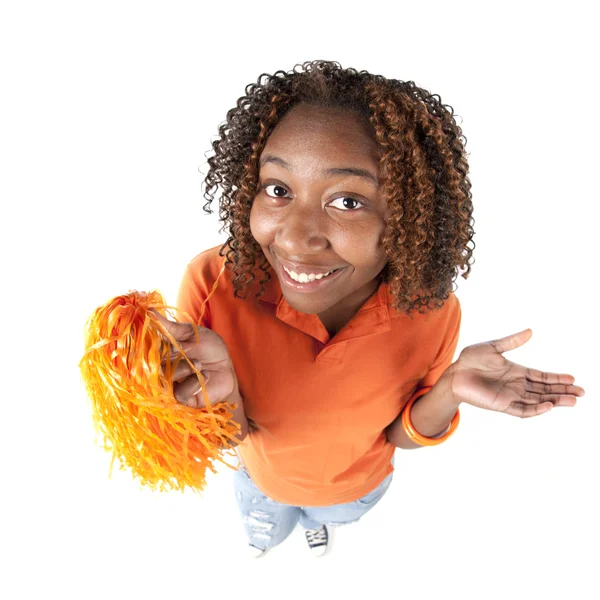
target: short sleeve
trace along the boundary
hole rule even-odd
[[[187,265],[179,287],[176,304],[176,308],[180,311],[188,313],[193,320],[194,324],[200,325],[207,328],[211,328],[211,315],[209,302],[207,302],[201,319],[202,307],[209,294],[209,286],[212,287],[211,283],[206,279],[211,277],[208,268],[204,269],[198,269],[198,265],[193,261]],[[186,317],[179,311],[176,316],[176,320],[184,322],[187,321]]]
[[[419,387],[414,393],[409,400],[420,397],[429,391],[437,382],[441,376],[452,363],[457,348],[460,330],[462,312],[458,298],[453,293],[448,301],[450,303],[447,317],[445,320],[445,330],[442,343],[439,351],[425,378],[421,381]]]

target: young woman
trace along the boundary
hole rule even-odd
[[[162,320],[203,374],[210,401],[238,404],[233,418],[241,425],[236,495],[252,552],[258,556],[284,541],[300,521],[311,549],[322,555],[330,540],[330,527],[356,521],[379,501],[391,483],[395,448],[410,449],[441,443],[456,430],[461,402],[527,419],[558,406],[573,406],[584,392],[571,375],[543,372],[508,361],[502,354],[529,341],[531,329],[464,348],[454,363],[461,320],[460,304],[451,287],[461,268],[468,277],[472,255],[472,205],[463,140],[451,108],[415,84],[345,68],[334,62],[316,61],[261,77],[231,109],[219,131],[205,181],[206,212],[219,189],[219,215],[230,236],[224,245],[198,253],[186,267],[176,306],[194,318],[194,324]],[[176,400],[191,406],[203,406],[199,380],[184,360],[175,373]],[[206,301],[221,273],[215,293]]]

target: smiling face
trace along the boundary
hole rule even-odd
[[[385,229],[388,210],[379,190],[379,148],[360,116],[350,111],[303,105],[297,105],[285,115],[270,136],[260,158],[259,184],[250,215],[251,232],[279,279],[283,295],[290,306],[303,313],[318,314],[327,327],[326,321],[342,326],[379,287],[378,275],[388,261],[380,241]],[[337,271],[313,281],[307,281],[332,270]],[[292,271],[291,277],[282,267]]]

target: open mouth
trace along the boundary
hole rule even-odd
[[[286,285],[295,290],[306,292],[323,289],[339,278],[341,274],[345,271],[345,268],[336,269],[325,274],[298,274],[285,268],[280,262],[279,267],[281,279]]]

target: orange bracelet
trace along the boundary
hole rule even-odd
[[[460,416],[458,407],[450,424],[449,429],[444,435],[438,438],[431,438],[424,436],[417,432],[412,423],[410,417],[410,412],[413,405],[420,396],[414,396],[408,403],[402,411],[402,425],[408,436],[412,441],[422,446],[432,446],[437,445],[447,440],[454,432],[459,424]]]

